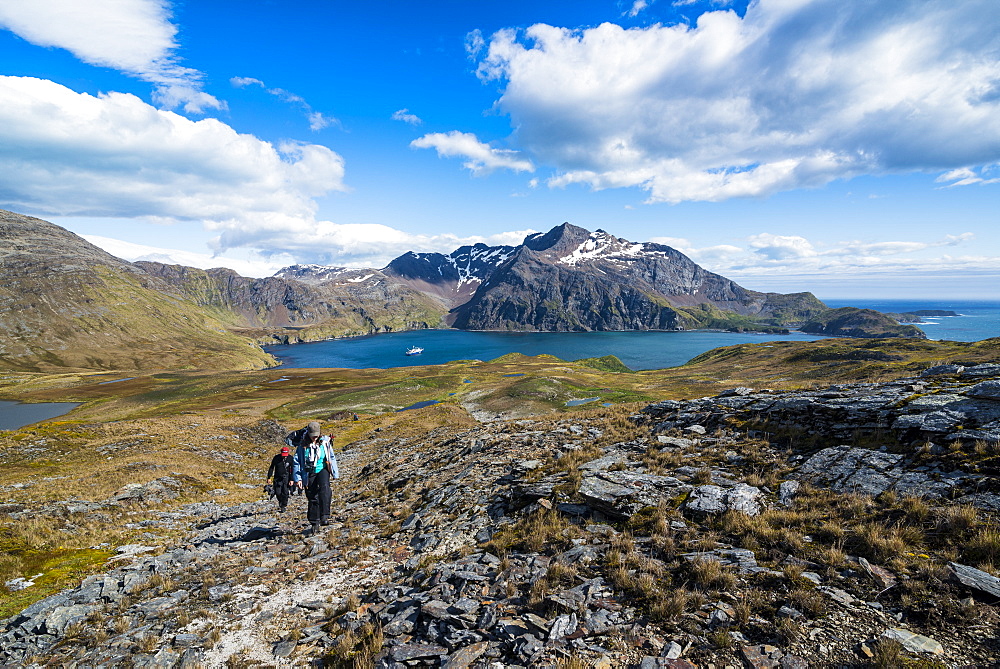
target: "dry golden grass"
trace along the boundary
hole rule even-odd
[[[333,650],[323,658],[324,665],[341,669],[371,669],[374,665],[374,657],[382,648],[384,637],[380,626],[375,626],[367,623],[356,631],[346,630],[338,638]]]
[[[581,531],[575,526],[569,523],[565,516],[552,509],[540,508],[532,513],[522,517],[515,524],[502,527],[483,547],[499,557],[505,556],[512,550],[536,552],[546,549],[556,551],[569,546],[572,538],[578,537]]]
[[[737,581],[735,574],[724,567],[719,561],[708,558],[697,558],[690,563],[690,573],[693,583],[702,590],[728,590],[734,587]]]
[[[977,530],[966,545],[963,552],[966,557],[980,567],[993,572],[996,566],[1000,565],[1000,526],[994,524],[990,525]]]
[[[695,600],[694,595],[690,592],[683,588],[676,588],[662,594],[663,595],[652,602],[650,608],[650,613],[654,620],[665,621],[673,621],[680,617],[691,606]]]

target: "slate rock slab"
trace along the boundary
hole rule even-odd
[[[398,645],[391,649],[391,657],[398,662],[404,662],[410,660],[425,659],[445,656],[449,653],[445,647],[429,644],[421,644],[412,643]]]
[[[62,634],[70,625],[84,620],[96,606],[77,604],[75,605],[58,607],[51,611],[45,619],[45,628],[51,634]]]
[[[478,642],[457,650],[451,654],[442,666],[442,669],[467,669],[486,652],[488,645],[487,641]]]
[[[965,481],[965,475],[960,472],[950,473],[933,478],[922,472],[904,470],[907,461],[903,455],[847,446],[837,446],[823,449],[808,459],[795,474],[795,478],[826,486],[837,492],[852,492],[875,497],[889,489],[904,494],[932,498],[946,497]]]
[[[297,644],[293,639],[288,641],[280,642],[274,645],[273,650],[273,656],[277,658],[289,658],[295,649]]]
[[[658,505],[661,498],[670,499],[690,491],[690,486],[673,477],[624,471],[610,471],[584,475],[579,490],[580,495],[590,507],[611,516],[623,519],[629,518],[643,508]]]
[[[949,566],[957,580],[968,587],[991,595],[1000,598],[1000,579],[988,573],[972,567],[951,562]]]
[[[901,628],[889,628],[883,633],[883,637],[898,641],[907,651],[926,653],[936,655],[940,655],[944,654],[944,649],[942,645],[932,638],[917,634]]]
[[[973,386],[966,391],[966,396],[982,399],[1000,400],[1000,380],[989,380],[977,384]]]
[[[612,453],[599,458],[582,464],[578,467],[582,471],[605,471],[616,465],[628,467],[629,466],[634,466],[625,455],[618,453]]]

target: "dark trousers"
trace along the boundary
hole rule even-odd
[[[273,485],[274,492],[280,509],[285,509],[288,503],[290,492],[288,479],[275,479]]]
[[[308,502],[307,519],[312,524],[318,523],[322,520],[328,519],[330,515],[331,495],[330,472],[325,468],[317,473],[309,472],[307,481],[306,494]]]

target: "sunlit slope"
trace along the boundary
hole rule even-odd
[[[223,323],[182,296],[163,290],[166,286],[137,267],[107,253],[62,228],[36,218],[0,211],[0,324],[5,334],[0,340],[0,366],[10,369],[43,371],[69,368],[86,369],[253,369],[273,364],[273,360],[248,340],[227,332]]]

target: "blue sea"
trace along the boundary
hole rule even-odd
[[[935,318],[923,317],[924,323],[915,324],[925,332],[929,339],[971,342],[1000,336],[1000,302],[991,301],[880,300],[870,301],[825,299],[823,303],[832,308],[848,306],[872,309],[883,312],[894,313],[902,313],[929,309],[954,311],[961,316]]]
[[[800,333],[773,335],[703,331],[663,332],[520,333],[474,332],[452,330],[420,330],[281,346],[269,346],[264,348],[281,361],[281,368],[384,368],[439,364],[462,359],[490,360],[512,352],[528,355],[550,354],[566,361],[613,354],[632,370],[659,369],[681,365],[697,355],[714,348],[749,342],[785,341],[809,341],[821,338]],[[921,309],[939,309],[956,311],[962,316],[945,318],[924,318],[928,322],[920,325],[931,339],[973,341],[1000,336],[1000,302],[881,301],[864,303],[858,300],[824,300],[830,307],[851,306],[889,312],[903,312]],[[412,345],[426,349],[421,355],[408,356],[404,353]]]

